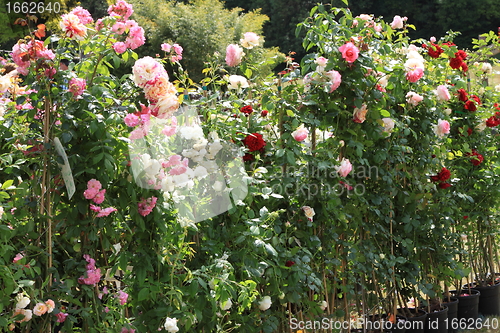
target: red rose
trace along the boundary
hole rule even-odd
[[[428,55],[432,57],[433,58],[439,58],[439,57],[444,51],[439,45],[431,42],[431,46],[427,47],[426,45],[423,45],[423,47],[428,49]]]
[[[475,95],[472,95],[470,96],[471,98],[472,99],[478,103],[478,105],[481,105],[482,103],[479,97]]]
[[[443,182],[449,179],[451,175],[451,172],[447,169],[444,167],[443,167],[440,172],[436,175],[435,176],[431,176],[431,180],[435,182],[439,181]]]
[[[268,115],[268,111],[267,110],[263,110],[261,113],[261,114],[262,117],[266,117]]]
[[[479,154],[476,150],[473,150],[472,154],[467,154],[470,156],[472,155],[474,157],[471,159],[471,163],[475,166],[477,166],[481,164],[484,160],[484,159],[483,155]]]
[[[462,62],[461,66],[460,66],[462,71],[464,72],[468,71],[468,65],[464,62]]]
[[[249,114],[253,113],[253,109],[251,105],[248,105],[243,107],[239,110],[246,115],[251,115]]]
[[[244,153],[246,154],[242,157],[244,162],[250,162],[254,160],[254,156],[253,155],[249,153]]]
[[[451,58],[449,64],[451,68],[455,69],[459,69],[462,65],[463,62],[462,59],[458,58]]]
[[[251,152],[260,150],[266,146],[266,142],[263,139],[262,135],[258,133],[254,133],[247,135],[242,141],[243,143],[249,150]]]
[[[460,50],[459,51],[455,53],[455,58],[458,58],[462,60],[465,60],[467,56],[467,53],[465,52],[466,51]]]
[[[468,95],[466,91],[464,90],[466,89],[458,89],[457,91],[459,100],[465,102],[468,100]]]
[[[500,125],[500,112],[496,112],[495,115],[488,118],[486,122],[486,126],[491,127],[495,127],[499,125]]]
[[[451,184],[442,182],[443,183],[441,183],[438,185],[440,189],[445,189],[452,186]]]
[[[477,109],[476,105],[475,105],[474,101],[470,100],[469,99],[466,103],[465,101],[464,108],[467,110],[471,112],[475,112]]]
[[[294,265],[296,263],[293,261],[290,260],[286,261],[285,265],[286,267],[290,267]]]

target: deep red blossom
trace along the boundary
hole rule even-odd
[[[460,50],[455,53],[455,58],[460,58],[461,60],[465,60],[467,57],[467,53],[465,51],[461,50]]]
[[[477,102],[478,105],[481,105],[482,103],[480,99],[477,95],[471,95],[470,98]]]
[[[438,185],[440,189],[445,189],[452,186],[451,184],[442,182],[443,183],[441,183]]]
[[[471,161],[471,163],[475,166],[477,166],[481,164],[484,160],[484,158],[482,154],[480,154],[475,150],[473,150],[472,153],[467,153],[466,156],[472,156]]]
[[[462,67],[463,60],[459,58],[451,58],[449,64],[451,68],[456,69],[460,69],[461,65]]]
[[[248,148],[250,152],[259,151],[265,147],[266,143],[263,139],[262,135],[258,133],[254,133],[247,135],[242,141],[244,145]]]
[[[496,112],[495,115],[494,115],[487,119],[486,124],[486,126],[491,127],[495,127],[499,125],[500,125],[500,112]]]
[[[240,110],[240,112],[244,113],[246,115],[251,115],[249,114],[253,113],[253,109],[251,105],[247,105],[243,107]]]
[[[466,91],[464,90],[466,89],[458,89],[457,91],[459,100],[465,102],[468,100],[468,95]]]
[[[296,263],[293,261],[290,260],[286,261],[285,265],[286,267],[290,267],[294,265]]]
[[[421,45],[428,50],[428,55],[433,58],[439,58],[439,57],[444,51],[441,46],[432,42],[430,46],[425,45]]]
[[[262,112],[261,110],[261,115],[262,117],[266,117],[268,115],[268,111],[267,110],[263,110]]]
[[[477,109],[476,105],[473,100],[468,100],[466,103],[465,101],[464,108],[467,110],[471,112],[475,112]]]
[[[437,181],[443,182],[447,180],[451,177],[451,172],[445,167],[443,167],[440,172],[436,175],[435,176],[431,176],[431,180],[435,182],[439,182]]]
[[[245,153],[245,154],[242,158],[244,162],[251,162],[255,159],[254,155],[253,155],[249,153]]]

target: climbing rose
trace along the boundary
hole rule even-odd
[[[348,63],[352,63],[357,59],[359,54],[359,49],[351,42],[349,42],[339,47],[339,51],[341,52],[342,56]]]
[[[108,8],[108,14],[111,16],[118,16],[122,17],[123,20],[127,20],[133,13],[133,6],[125,1],[123,0],[118,0],[115,5],[110,5]]]
[[[311,221],[313,220],[313,216],[315,215],[315,212],[313,208],[308,206],[303,206],[302,209],[303,210],[306,217]]]
[[[79,19],[82,24],[88,24],[93,23],[93,19],[91,15],[88,10],[85,9],[80,6],[78,6],[74,8],[70,13],[76,15]]]

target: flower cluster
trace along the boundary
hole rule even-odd
[[[98,180],[92,179],[87,182],[87,188],[83,193],[85,198],[89,200],[93,200],[94,203],[99,205],[104,202],[106,190],[102,188],[102,184]],[[96,217],[103,217],[107,216],[113,212],[117,211],[117,209],[113,207],[110,207],[102,209],[101,207],[90,204],[91,210],[98,213]]]
[[[157,199],[155,196],[146,199],[144,197],[138,204],[138,210],[140,215],[145,216],[149,215],[152,211],[156,205]]]
[[[31,302],[30,298],[26,296],[22,293],[20,293],[15,297],[16,302],[15,309],[12,318],[20,315],[25,316],[15,321],[18,323],[26,322],[32,319],[33,315],[37,316],[41,316],[47,313],[52,313],[55,308],[55,303],[52,299],[48,299],[48,300],[44,302],[40,302],[36,303],[32,310],[26,308]],[[13,325],[10,327],[12,328],[15,326]]]
[[[84,258],[87,262],[86,268],[87,270],[85,276],[81,276],[77,281],[81,284],[90,285],[94,285],[98,283],[99,282],[101,277],[101,273],[100,268],[96,268],[95,264],[95,260],[91,258],[88,254],[84,254],[83,256]]]
[[[480,165],[484,160],[484,159],[483,155],[479,153],[474,149],[473,148],[472,153],[467,153],[466,156],[470,156],[472,157],[471,160],[470,160],[473,165],[476,166]]]
[[[178,62],[183,59],[182,58],[183,49],[179,44],[175,43],[172,46],[168,43],[164,43],[162,44],[161,45],[161,50],[167,53],[169,58],[171,62]]]
[[[455,57],[450,59],[449,64],[451,68],[456,69],[460,69],[465,72],[468,70],[468,66],[465,62],[466,56],[467,58],[467,54],[464,50],[460,50],[455,53]]]
[[[328,88],[328,92],[331,93],[339,88],[342,81],[342,77],[340,73],[335,70],[325,71],[328,61],[329,60],[323,57],[319,57],[315,59],[316,66],[316,70],[304,76],[304,83],[307,89],[313,83],[320,86],[325,86]],[[354,58],[351,54],[350,59]]]
[[[43,42],[39,40],[32,39],[28,42],[22,40],[13,46],[11,54],[10,54],[14,62],[17,66],[17,72],[23,75],[28,75],[28,69],[33,62],[40,64],[40,60],[42,62],[41,66],[45,68],[51,68],[51,64],[46,62],[52,60],[56,57],[52,50],[46,48]]]
[[[441,189],[445,189],[451,186],[452,185],[446,182],[451,176],[451,173],[447,168],[443,167],[440,172],[436,175],[430,177],[433,182],[439,182],[439,185],[438,185]]]
[[[144,89],[145,96],[150,102],[151,115],[161,118],[170,118],[179,106],[177,95],[177,91],[173,84],[169,80],[168,74],[161,63],[160,63],[151,57],[147,56],[136,61],[133,67],[133,79],[136,85]]]

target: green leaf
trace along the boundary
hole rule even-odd
[[[146,287],[146,288],[141,289],[137,297],[139,302],[144,300],[148,298],[150,291],[149,293],[149,288]]]
[[[381,110],[380,112],[381,116],[386,118],[391,117],[390,111],[389,113],[387,110]]]

